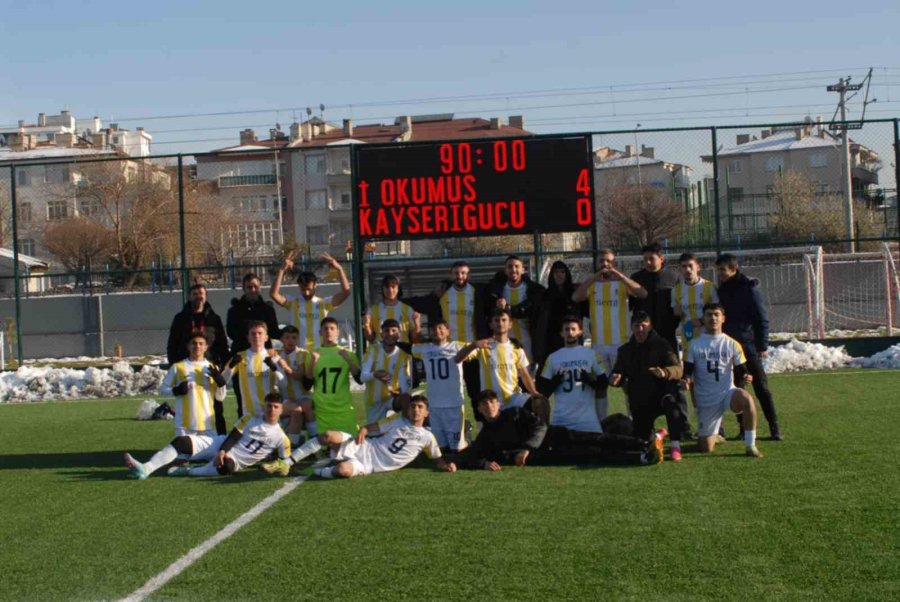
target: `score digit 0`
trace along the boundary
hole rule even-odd
[[[500,172],[506,172],[509,166],[509,146],[507,141],[504,140],[493,143],[494,166],[495,171]],[[524,171],[526,167],[525,148],[525,144],[523,140],[513,140],[511,143],[512,151],[511,155],[512,163],[512,167],[514,171]]]
[[[592,205],[590,197],[590,174],[587,168],[580,170],[576,183],[576,191],[584,196],[584,198],[578,198],[576,202],[576,220],[579,225],[584,226],[589,226],[592,222]]]

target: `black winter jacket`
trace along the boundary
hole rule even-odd
[[[249,342],[247,338],[247,324],[251,321],[262,321],[266,323],[270,340],[266,341],[266,348],[271,348],[271,339],[280,338],[280,332],[274,307],[271,302],[265,301],[259,296],[255,302],[248,301],[245,295],[241,297],[232,299],[231,306],[227,312],[226,325],[228,336],[231,340],[231,355],[249,348]]]
[[[167,358],[170,365],[189,357],[189,351],[187,347],[190,337],[194,332],[201,331],[206,335],[209,344],[207,354],[208,359],[221,368],[227,360],[229,356],[226,332],[220,317],[213,310],[209,302],[205,302],[203,309],[200,313],[194,313],[190,303],[186,303],[182,311],[176,314],[171,325],[167,345]]]
[[[724,333],[746,346],[751,345],[759,352],[766,351],[768,347],[769,323],[767,313],[758,284],[759,280],[749,278],[739,271],[730,279],[720,284],[717,291],[720,303],[725,309]]]
[[[490,461],[509,464],[513,462],[515,455],[524,450],[533,451],[540,447],[547,432],[547,424],[531,411],[521,407],[504,409],[494,422],[485,421],[475,441],[463,454],[461,464],[463,468],[484,469]]]

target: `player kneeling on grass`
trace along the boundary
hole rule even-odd
[[[727,408],[740,415],[747,456],[761,458],[762,454],[755,445],[757,417],[753,399],[748,392],[734,385],[734,374],[745,383],[749,383],[751,378],[745,367],[746,360],[740,343],[722,333],[726,317],[724,309],[719,303],[710,303],[703,306],[703,316],[704,332],[692,341],[685,360],[683,386],[688,389],[693,388],[693,401],[697,411],[699,428],[698,433],[699,451],[712,452],[715,448],[718,431]]]
[[[309,351],[298,346],[300,333],[296,327],[288,325],[283,328],[281,338],[283,347],[280,356],[280,366],[286,377],[277,383],[284,399],[283,418],[289,419],[286,431],[293,447],[301,443],[303,429],[306,422],[313,420],[313,407],[311,395],[312,380],[306,378],[307,364],[312,361],[312,355]]]
[[[291,452],[290,442],[279,423],[283,408],[283,401],[280,393],[270,393],[265,396],[265,409],[262,417],[247,415],[243,416],[218,449],[216,456],[205,465],[194,468],[179,466],[169,471],[170,476],[212,476],[232,474],[245,469],[269,457],[274,453],[280,458],[288,458]]]
[[[226,378],[212,363],[205,359],[208,343],[204,333],[195,332],[188,341],[189,358],[174,364],[169,368],[160,390],[162,394],[172,394],[175,399],[175,440],[155,454],[145,463],[137,462],[128,452],[124,456],[125,464],[136,478],[142,480],[158,469],[177,460],[193,458],[200,460],[209,460],[224,438],[226,427],[222,405],[226,392]]]
[[[424,425],[429,413],[428,399],[423,395],[414,395],[402,414],[396,414],[361,429],[355,438],[347,433],[336,431],[327,431],[305,443],[286,460],[278,460],[260,466],[267,473],[286,476],[293,465],[327,446],[330,452],[333,465],[314,469],[314,474],[324,478],[345,478],[397,470],[409,464],[422,452],[432,459],[439,471],[456,472],[456,465],[443,459],[435,437]],[[369,440],[366,435],[374,435]]]

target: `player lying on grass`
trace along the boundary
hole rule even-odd
[[[128,453],[124,454],[125,464],[136,478],[143,480],[160,468],[178,459],[184,460],[193,457],[209,460],[226,432],[222,405],[226,392],[226,377],[210,362],[205,357],[208,345],[205,334],[198,332],[192,335],[188,342],[189,358],[175,363],[169,368],[160,390],[163,395],[170,394],[174,396],[175,420],[175,439],[168,445],[156,453],[145,463],[138,462]]]
[[[214,458],[205,465],[193,468],[183,465],[175,468],[168,473],[172,476],[212,476],[232,474],[246,469],[276,453],[280,459],[290,457],[291,449],[290,441],[278,423],[284,406],[280,393],[274,392],[265,396],[265,411],[263,417],[245,415],[226,438],[222,442]]]
[[[292,466],[327,446],[334,465],[314,469],[314,474],[323,478],[347,478],[397,470],[409,464],[422,452],[433,460],[437,469],[447,472],[456,472],[456,465],[445,461],[434,436],[424,425],[429,413],[428,399],[423,395],[414,395],[402,415],[397,414],[361,429],[355,438],[347,433],[336,431],[327,431],[304,444],[285,460],[277,460],[260,466],[265,473],[287,476]]]
[[[545,421],[528,408],[514,407],[502,409],[497,394],[489,389],[480,393],[477,399],[478,408],[484,419],[484,424],[477,438],[461,456],[460,464],[463,468],[499,471],[504,464],[513,464],[520,467],[529,464],[591,463],[613,459],[629,460],[642,464],[654,464],[662,461],[662,432],[652,438],[650,444],[630,436],[576,431],[555,426],[552,439],[548,437],[548,428]]]
[[[693,388],[693,400],[698,415],[698,447],[701,452],[712,452],[715,448],[717,436],[726,408],[741,416],[746,455],[759,458],[763,456],[755,445],[757,418],[754,401],[748,392],[734,385],[734,374],[745,383],[749,383],[751,378],[745,367],[746,360],[740,343],[723,333],[723,326],[726,318],[724,309],[719,303],[710,303],[703,306],[704,333],[692,340],[684,366],[683,386],[688,389]]]

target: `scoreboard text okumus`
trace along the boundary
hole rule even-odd
[[[594,225],[592,194],[592,163],[589,136],[564,136],[558,137],[474,140],[428,144],[354,146],[356,173],[355,207],[358,214],[359,234],[362,239],[421,239],[466,236],[585,231]]]

